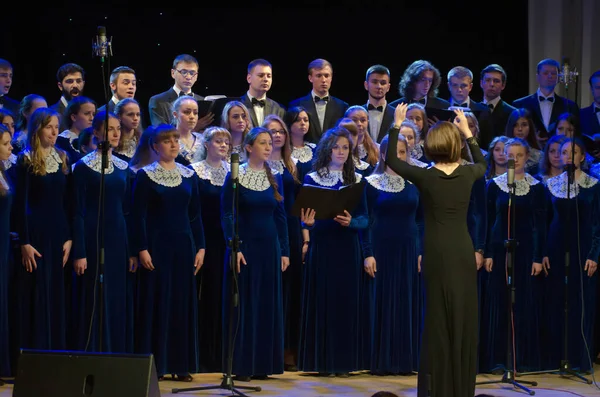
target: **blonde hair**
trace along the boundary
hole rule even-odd
[[[53,117],[55,117],[60,120],[59,114],[55,111],[48,108],[38,108],[31,116],[27,129],[27,149],[30,153],[29,159],[27,161],[34,175],[38,175],[42,176],[46,175],[46,157],[42,151],[40,137],[41,132],[50,122]],[[64,151],[53,146],[54,149],[58,154],[62,161],[62,170],[65,175],[69,173],[68,159]]]
[[[368,132],[367,130],[363,135],[363,141],[362,143],[367,153],[367,157],[365,161],[374,167],[377,163],[379,158],[379,149]],[[352,113],[358,112],[362,112],[366,114],[368,121],[369,115],[366,109],[361,106],[356,105],[348,108],[345,114],[344,120],[349,117]],[[353,153],[358,158],[358,144]]]
[[[461,148],[462,144],[461,135],[457,127],[453,124],[447,121],[439,121],[430,128],[426,137],[424,147],[426,157],[436,163],[451,163],[458,162],[461,158]]]
[[[249,112],[246,106],[242,102],[238,101],[231,101],[226,103],[223,109],[221,117],[221,127],[225,128],[231,132],[231,126],[229,122],[229,114],[231,110],[235,107],[240,107],[243,111],[245,115],[246,119],[246,127],[242,134],[242,143],[244,140],[246,135],[252,127],[252,121],[250,117]]]
[[[232,151],[233,146],[232,145],[232,138],[231,134],[227,129],[220,127],[214,127],[214,126],[206,129],[202,135],[203,143],[205,144],[211,142],[213,138],[219,137],[223,137],[229,139],[228,151],[228,155],[230,155]],[[201,160],[205,160],[208,155],[208,150],[206,146],[204,146],[201,157]]]

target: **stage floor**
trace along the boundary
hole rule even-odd
[[[324,378],[302,373],[287,373],[275,376],[268,380],[246,382],[239,382],[235,385],[244,385],[261,386],[262,392],[244,391],[248,396],[265,397],[283,396],[288,397],[344,396],[351,397],[369,397],[377,391],[384,390],[394,392],[400,396],[411,397],[416,396],[416,375],[410,376],[373,376],[366,373],[358,373],[344,379],[338,378]],[[600,389],[593,385],[588,385],[575,378],[562,378],[557,375],[545,374],[543,375],[530,375],[517,377],[517,381],[521,380],[538,381],[538,387],[530,387],[539,397],[560,396],[600,396]],[[177,382],[166,380],[159,383],[162,397],[169,396],[227,396],[232,395],[225,390],[195,391],[172,393],[172,388],[182,388],[218,385],[220,381],[220,374],[200,374],[194,376],[194,381],[190,383]],[[513,390],[512,385],[504,384],[478,386],[476,394],[483,393],[493,396],[511,396],[528,395],[524,392]],[[12,396],[12,385],[0,386],[0,397],[7,397]],[[498,380],[501,376],[485,375],[479,375],[477,381]],[[600,385],[600,366],[596,365],[594,374],[598,385]],[[590,374],[587,379],[594,380]]]

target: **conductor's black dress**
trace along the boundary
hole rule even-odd
[[[484,175],[486,168],[485,161],[474,138],[467,139],[475,161],[474,165],[460,165],[449,175],[434,167],[422,168],[412,166],[396,157],[398,128],[391,128],[389,132],[389,146],[387,151],[386,164],[398,174],[415,184],[420,192],[425,218],[423,270],[425,289],[425,320],[422,338],[418,378],[418,396],[445,397],[473,397],[475,390],[478,330],[477,272],[473,244],[467,228],[467,212],[473,183]]]

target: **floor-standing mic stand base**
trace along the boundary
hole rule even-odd
[[[171,392],[175,394],[181,392],[194,391],[209,390],[213,390],[220,389],[227,390],[233,392],[232,397],[237,396],[250,397],[240,391],[241,390],[250,390],[259,392],[263,389],[259,386],[234,386],[233,378],[229,375],[224,375],[222,383],[218,386],[213,386],[197,387],[180,389],[174,388]]]
[[[579,379],[583,381],[587,384],[592,384],[593,381],[585,377],[576,371],[572,369],[570,364],[567,360],[563,360],[562,359],[560,369],[542,371],[519,373],[520,376],[530,375],[549,374],[553,374],[558,375],[564,378],[574,377]]]
[[[505,371],[504,375],[503,375],[502,379],[494,381],[477,382],[476,385],[497,384],[497,383],[512,384],[515,389],[520,389],[526,392],[530,395],[535,395],[535,391],[533,391],[522,385],[521,383],[533,386],[537,386],[537,382],[533,381],[523,381],[520,383],[515,380],[515,376],[513,371]]]

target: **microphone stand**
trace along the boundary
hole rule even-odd
[[[476,385],[493,384],[499,383],[512,384],[514,388],[518,388],[526,392],[530,395],[535,395],[535,392],[524,386],[515,380],[515,371],[513,357],[514,340],[513,317],[512,313],[514,308],[515,300],[514,271],[514,258],[518,242],[514,237],[516,228],[515,227],[516,218],[514,198],[516,183],[514,182],[508,186],[509,190],[508,223],[509,221],[508,234],[508,238],[503,242],[506,250],[507,284],[507,323],[506,364],[503,376],[500,380],[477,382]],[[537,386],[537,382],[533,381],[522,381],[521,383],[533,386]]]
[[[232,215],[233,230],[232,237],[228,240],[228,245],[230,249],[229,264],[229,271],[231,275],[230,288],[229,322],[228,325],[228,351],[226,372],[220,385],[185,388],[180,389],[175,387],[171,392],[175,394],[180,392],[206,390],[224,389],[233,392],[232,396],[238,395],[244,397],[249,397],[237,389],[247,390],[251,390],[259,392],[262,390],[260,386],[235,386],[232,375],[234,343],[233,324],[235,309],[239,304],[238,278],[237,269],[237,255],[240,249],[241,240],[239,239],[238,222],[239,182],[236,174],[231,180],[233,192]],[[232,167],[234,163],[233,157],[238,154],[232,154]],[[237,161],[239,164],[239,156]]]

